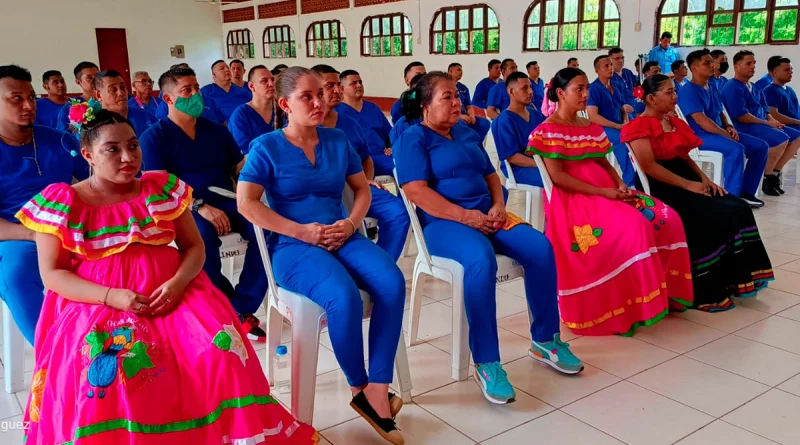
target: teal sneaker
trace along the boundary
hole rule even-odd
[[[570,350],[569,345],[560,339],[560,334],[554,334],[553,341],[544,343],[532,342],[532,346],[528,354],[536,360],[547,364],[560,372],[567,374],[576,374],[581,372],[584,368],[582,363]]]
[[[507,374],[503,369],[499,361],[480,365],[476,365],[474,374],[476,382],[487,400],[495,404],[505,404],[515,402],[515,393],[514,389],[507,379]]]

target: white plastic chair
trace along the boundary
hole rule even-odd
[[[644,193],[649,195],[650,191],[649,182],[645,174],[640,166],[636,157],[635,153],[629,143],[626,143],[627,148],[629,157],[634,168],[642,185],[643,191]]]
[[[391,184],[395,189],[399,191],[399,187],[394,177],[390,175],[381,175],[374,178],[377,183],[384,186]],[[410,250],[412,243],[412,239],[413,235],[411,229],[409,229],[404,247],[403,257],[409,256]],[[369,229],[375,226],[371,224],[374,220],[377,226],[377,222],[372,218],[365,218],[365,223]],[[367,220],[373,220],[368,222]]]
[[[524,192],[526,196],[526,208],[524,217],[526,222],[530,224],[538,230],[543,232],[545,220],[542,194],[543,190],[539,187],[527,184],[523,184],[517,183],[510,163],[506,160],[504,163],[507,173],[505,187],[509,190],[519,190]]]
[[[24,368],[26,340],[17,326],[9,309],[4,302],[2,308],[3,361],[4,369],[4,383],[5,391],[9,394],[13,394],[24,389]]]
[[[320,334],[322,329],[327,326],[327,316],[323,309],[305,296],[278,287],[274,276],[263,229],[254,225],[257,242],[268,280],[268,291],[264,301],[267,311],[267,378],[274,385],[274,368],[273,357],[281,339],[282,322],[285,317],[292,325],[291,384],[291,407],[293,416],[300,422],[311,424],[313,419]],[[401,335],[395,359],[395,372],[401,398],[407,403],[411,402],[411,393],[412,385],[405,344]],[[372,303],[369,295],[362,289],[361,294],[364,310],[363,319],[369,319],[372,309]],[[346,196],[344,200],[346,208],[348,200]],[[267,206],[266,197],[261,199]],[[352,345],[359,348],[363,345]]]
[[[552,194],[553,184],[545,165],[543,158],[539,155],[534,155],[533,157],[536,163],[543,182],[546,197],[549,203]]]
[[[701,150],[698,147],[689,153],[690,158],[702,167],[702,163],[711,163],[713,171],[712,180],[718,185],[723,186],[724,177],[723,176],[723,166],[724,158],[721,153],[707,150]],[[676,105],[675,109],[678,116],[683,120],[688,123],[686,116],[684,114],[678,105]],[[727,116],[727,112],[723,107],[723,112]]]
[[[420,280],[421,275],[428,275],[447,282],[451,285],[452,293],[452,347],[451,378],[460,381],[468,378],[470,357],[469,344],[469,328],[465,311],[463,283],[464,267],[453,259],[430,255],[425,242],[421,225],[416,213],[416,206],[408,200],[401,187],[399,192],[407,209],[415,236],[418,252],[414,267],[408,333],[408,345],[412,346],[418,343],[419,321],[423,298],[422,293],[422,286],[424,279]],[[496,255],[498,268],[496,282],[501,283],[524,277],[524,271],[520,264],[506,256]],[[529,311],[529,321],[531,316]]]

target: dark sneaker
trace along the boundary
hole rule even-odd
[[[778,184],[778,177],[775,175],[765,175],[763,179],[762,190],[763,193],[769,196],[780,196],[781,194],[777,184]]]
[[[239,319],[247,333],[247,338],[251,341],[262,343],[266,342],[266,333],[260,326],[260,320],[252,314],[238,314]]]
[[[752,195],[749,195],[743,194],[739,197],[748,204],[752,208],[759,208],[763,207],[765,203],[761,200]]]
[[[785,194],[785,190],[782,189],[782,172],[780,171],[775,171],[777,179],[776,186],[776,188],[781,195]]]

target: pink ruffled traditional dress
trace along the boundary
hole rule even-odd
[[[554,187],[550,201],[545,206],[547,220],[546,233],[554,248],[558,273],[559,302],[562,320],[574,332],[581,335],[632,335],[636,327],[652,325],[664,317],[671,306],[678,311],[692,305],[693,298],[690,259],[683,226],[679,215],[660,201],[638,192],[636,205],[601,197],[573,193]],[[528,153],[563,161],[563,171],[580,180],[599,188],[617,188],[614,179],[598,161],[611,152],[612,147],[602,128],[595,124],[583,127],[544,122],[531,134]]]
[[[258,358],[226,297],[214,287],[203,271],[186,288],[180,304],[170,313],[156,317],[141,317],[99,304],[76,303],[48,290],[36,332],[35,351],[36,360],[25,420],[30,422],[26,432],[26,445],[129,445],[314,444],[318,436],[311,427],[298,423],[272,396]],[[148,173],[141,176],[141,194],[134,200],[96,208],[83,202],[68,184],[51,184],[15,215],[28,229],[57,236],[72,258],[73,272],[84,279],[103,286],[130,289],[146,297],[176,273],[180,262],[179,251],[168,246],[175,238],[174,221],[192,202],[192,189],[171,174]]]

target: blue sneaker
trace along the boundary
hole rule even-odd
[[[476,365],[474,374],[476,382],[487,400],[495,404],[505,404],[515,402],[515,392],[507,378],[507,374],[503,369],[500,362],[487,363],[489,364]]]
[[[560,340],[560,334],[554,334],[553,341],[542,343],[532,342],[532,346],[528,354],[536,360],[547,364],[560,372],[567,374],[576,374],[581,372],[584,368],[582,362],[571,352],[568,344]]]

